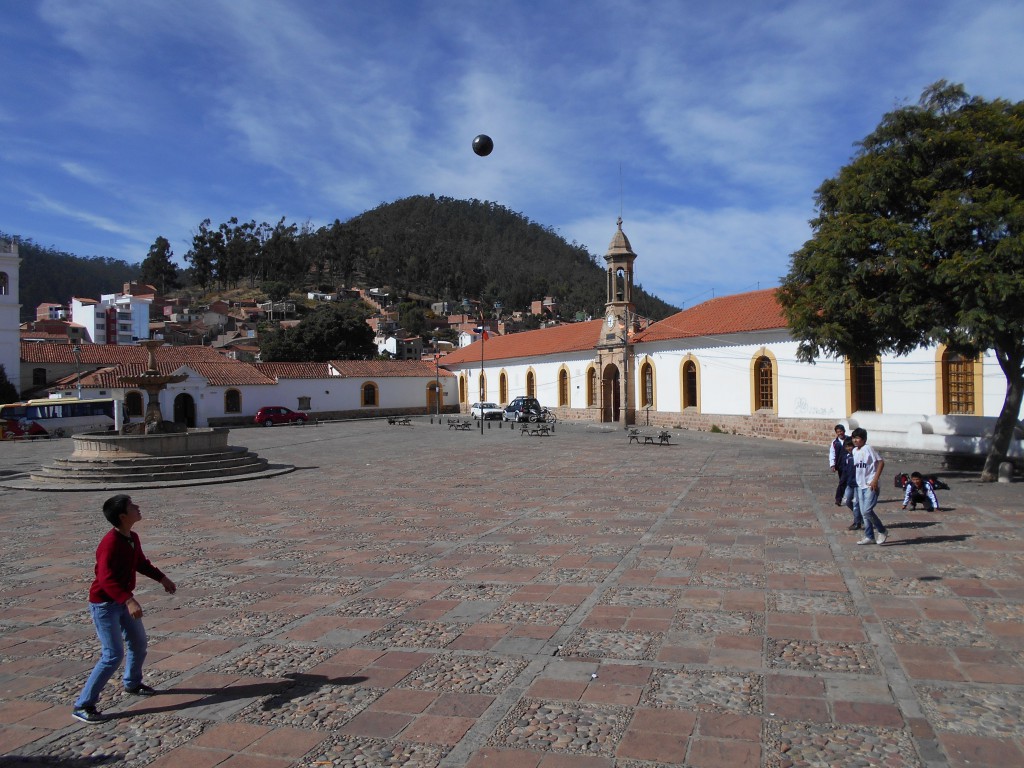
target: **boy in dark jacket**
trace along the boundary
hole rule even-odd
[[[844,438],[843,449],[837,460],[837,468],[841,482],[845,483],[843,503],[853,511],[853,521],[848,528],[851,532],[863,529],[863,520],[860,512],[857,488],[856,469],[852,454],[854,447],[852,438]]]
[[[142,682],[142,667],[147,651],[147,636],[141,620],[144,611],[133,595],[138,572],[159,582],[172,595],[176,590],[176,585],[145,557],[139,537],[131,528],[142,519],[139,508],[128,495],[120,494],[108,499],[103,506],[103,515],[113,527],[102,539],[96,551],[95,577],[89,592],[90,611],[102,649],[101,656],[74,705],[72,717],[86,723],[93,724],[106,720],[96,707],[101,691],[125,657],[124,645],[127,640],[128,649],[123,680],[125,690],[130,694],[144,696],[152,695],[156,691]]]

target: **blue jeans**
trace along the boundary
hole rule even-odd
[[[863,527],[863,518],[860,509],[858,490],[857,486],[847,486],[843,498],[843,504],[852,510],[853,514],[853,524],[859,527]]]
[[[869,488],[859,488],[857,490],[857,497],[859,504],[860,512],[864,522],[864,534],[866,538],[874,538],[874,529],[886,534],[887,530],[878,517],[874,510],[878,497],[878,492],[874,491]]]
[[[128,648],[123,679],[125,688],[135,688],[142,683],[142,669],[147,651],[147,636],[141,619],[133,619],[125,605],[112,602],[90,603],[90,611],[102,649],[101,656],[74,705],[75,708],[95,706],[104,687],[125,657],[125,642]]]

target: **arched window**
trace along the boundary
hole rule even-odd
[[[508,403],[508,384],[506,372],[501,372],[499,376],[499,403],[504,405]]]
[[[592,366],[588,368],[587,375],[587,407],[595,407],[597,404],[597,393],[598,389],[597,382],[597,372],[595,367]]]
[[[755,410],[774,410],[775,399],[772,361],[766,356],[762,355],[754,362],[754,404]]]
[[[130,417],[142,417],[144,414],[144,401],[142,393],[135,391],[131,391],[125,394],[124,405],[126,414]]]
[[[361,403],[363,407],[373,407],[378,406],[378,389],[376,384],[372,382],[365,382],[361,388]]]
[[[526,378],[526,396],[536,398],[536,394],[535,376],[533,371],[528,371]]]
[[[976,361],[946,349],[941,356],[942,396],[943,414],[954,414],[972,415],[977,414],[976,379]]]
[[[0,272],[0,295],[8,295],[10,290],[9,282],[9,278],[6,272]]]
[[[643,408],[649,408],[654,406],[654,384],[653,367],[649,362],[645,361],[641,366],[640,377],[640,386],[641,390],[640,397],[640,406]]]
[[[479,401],[484,403],[487,399],[487,391],[486,376],[482,371],[479,375]]]
[[[696,362],[693,360],[688,360],[683,364],[682,379],[682,408],[698,408],[698,375]]]
[[[564,368],[559,370],[558,379],[558,405],[561,407],[569,407],[569,372]]]
[[[241,413],[242,408],[241,399],[241,393],[236,389],[230,389],[225,392],[224,399],[224,413]]]
[[[38,368],[33,368],[32,375],[32,380],[33,386],[45,386],[47,382],[47,369],[40,367]]]
[[[459,388],[459,401],[463,403],[467,402],[467,383],[465,373],[459,376],[458,384]]]

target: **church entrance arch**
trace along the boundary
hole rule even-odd
[[[602,376],[602,422],[617,422],[620,418],[620,375],[618,367],[610,364],[605,367]]]

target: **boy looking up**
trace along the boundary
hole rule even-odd
[[[139,508],[128,495],[120,494],[108,499],[103,506],[104,517],[113,526],[100,542],[96,551],[95,577],[89,592],[90,613],[103,651],[74,706],[72,717],[86,723],[95,724],[106,719],[96,708],[100,693],[125,657],[124,645],[126,641],[128,649],[123,678],[124,689],[130,694],[144,696],[152,695],[156,691],[142,682],[142,668],[147,650],[147,637],[142,621],[143,609],[133,595],[138,572],[159,582],[172,595],[176,590],[175,584],[147,559],[142,550],[140,538],[131,528],[142,519]]]

